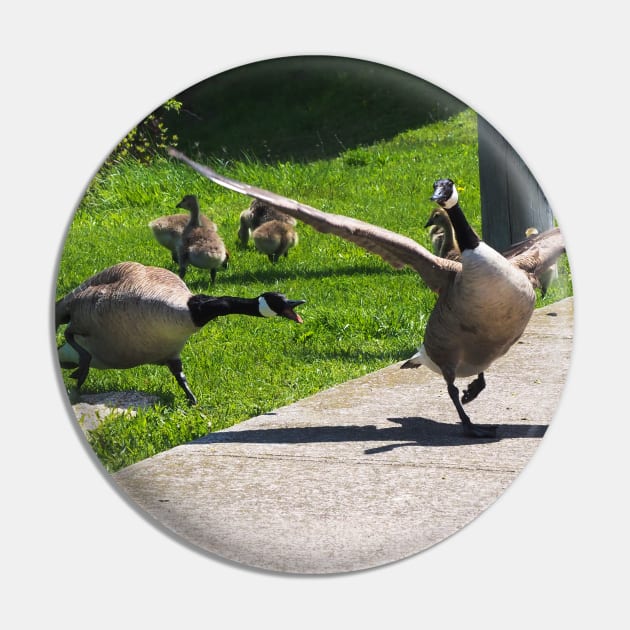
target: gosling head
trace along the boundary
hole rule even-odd
[[[436,228],[440,227],[443,228],[450,225],[450,220],[445,212],[442,208],[434,208],[429,218],[425,224],[425,228],[433,227]]]
[[[261,316],[266,317],[282,316],[301,324],[303,320],[293,309],[298,306],[305,303],[305,300],[288,300],[283,294],[275,292],[265,292],[258,297],[258,309]]]
[[[438,180],[433,184],[434,190],[433,194],[430,199],[438,203],[442,208],[447,209],[454,207],[458,202],[458,195],[456,187],[454,183],[451,179],[446,178]]]
[[[176,205],[177,208],[181,208],[187,210],[192,211],[198,208],[198,204],[197,199],[195,195],[185,195],[181,201]]]

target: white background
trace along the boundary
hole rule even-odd
[[[59,2],[6,3],[0,16],[2,205],[4,350],[2,363],[1,492],[0,613],[5,628],[236,627],[419,627],[438,628],[627,627],[628,548],[628,414],[626,274],[628,215],[626,188],[628,171],[627,36],[618,3],[602,0],[588,9],[561,9],[551,2],[385,2],[371,9],[360,3],[283,1],[218,3],[207,2]],[[456,536],[417,556],[376,570],[333,577],[289,577],[249,570],[202,554],[155,528],[116,492],[70,422],[55,372],[51,312],[57,260],[67,225],[88,181],[119,138],[160,103],[185,88],[216,73],[252,61],[293,54],[335,54],[377,61],[415,74],[451,92],[487,118],[511,142],[545,190],[566,236],[576,293],[576,340],[569,382],[553,425],[523,474],[494,506]]]

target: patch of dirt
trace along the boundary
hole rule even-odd
[[[134,416],[137,408],[146,408],[157,403],[159,399],[157,396],[141,392],[127,391],[80,395],[80,401],[72,405],[74,413],[83,431],[87,432],[94,429],[110,414],[130,413]]]

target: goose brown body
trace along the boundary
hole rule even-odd
[[[486,370],[496,359],[505,354],[523,333],[532,314],[535,302],[535,294],[529,278],[497,252],[485,244],[480,242],[481,252],[467,250],[462,253],[461,260],[462,268],[447,290],[441,291],[427,324],[423,345],[410,361],[417,361],[442,375],[446,371],[453,374],[455,378],[472,376]]]
[[[324,212],[274,193],[231,179],[195,162],[177,150],[171,149],[170,153],[212,181],[234,191],[260,199],[277,207],[287,214],[309,224],[320,232],[333,234],[352,242],[381,257],[396,268],[411,267],[420,275],[428,286],[438,293],[438,299],[426,326],[424,342],[416,354],[401,366],[406,368],[424,365],[442,375],[446,382],[449,395],[468,434],[476,436],[493,436],[494,429],[486,430],[472,424],[462,406],[475,398],[485,387],[484,371],[499,357],[506,353],[523,333],[533,312],[535,301],[534,285],[538,276],[564,252],[564,241],[558,228],[539,235],[522,247],[502,255],[481,241],[468,223],[458,203],[456,188],[451,180],[437,180],[432,198],[447,212],[461,251],[461,261],[454,261],[434,255],[412,239],[356,219]],[[464,392],[460,403],[459,392],[454,383],[456,377],[478,375]]]
[[[189,337],[199,329],[193,322],[187,302],[193,295],[183,281],[169,270],[157,267],[149,267],[133,262],[124,262],[109,268],[91,277],[59,301],[56,305],[56,327],[69,322],[68,331],[72,333],[78,344],[91,354],[91,367],[99,369],[123,369],[145,364],[162,364],[171,359],[177,358]],[[61,352],[64,357],[75,352],[66,346]]]

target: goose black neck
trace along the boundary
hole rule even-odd
[[[468,249],[474,249],[479,245],[480,239],[468,222],[460,206],[458,202],[450,208],[446,209],[452,224],[455,235],[461,251]]]
[[[202,327],[211,320],[221,316],[239,314],[253,316],[261,316],[259,311],[257,298],[241,298],[226,296],[216,297],[200,294],[191,297],[188,301],[188,306],[193,323],[198,327]]]
[[[198,228],[201,224],[200,221],[200,210],[199,206],[197,202],[193,202],[190,209],[190,224]]]

